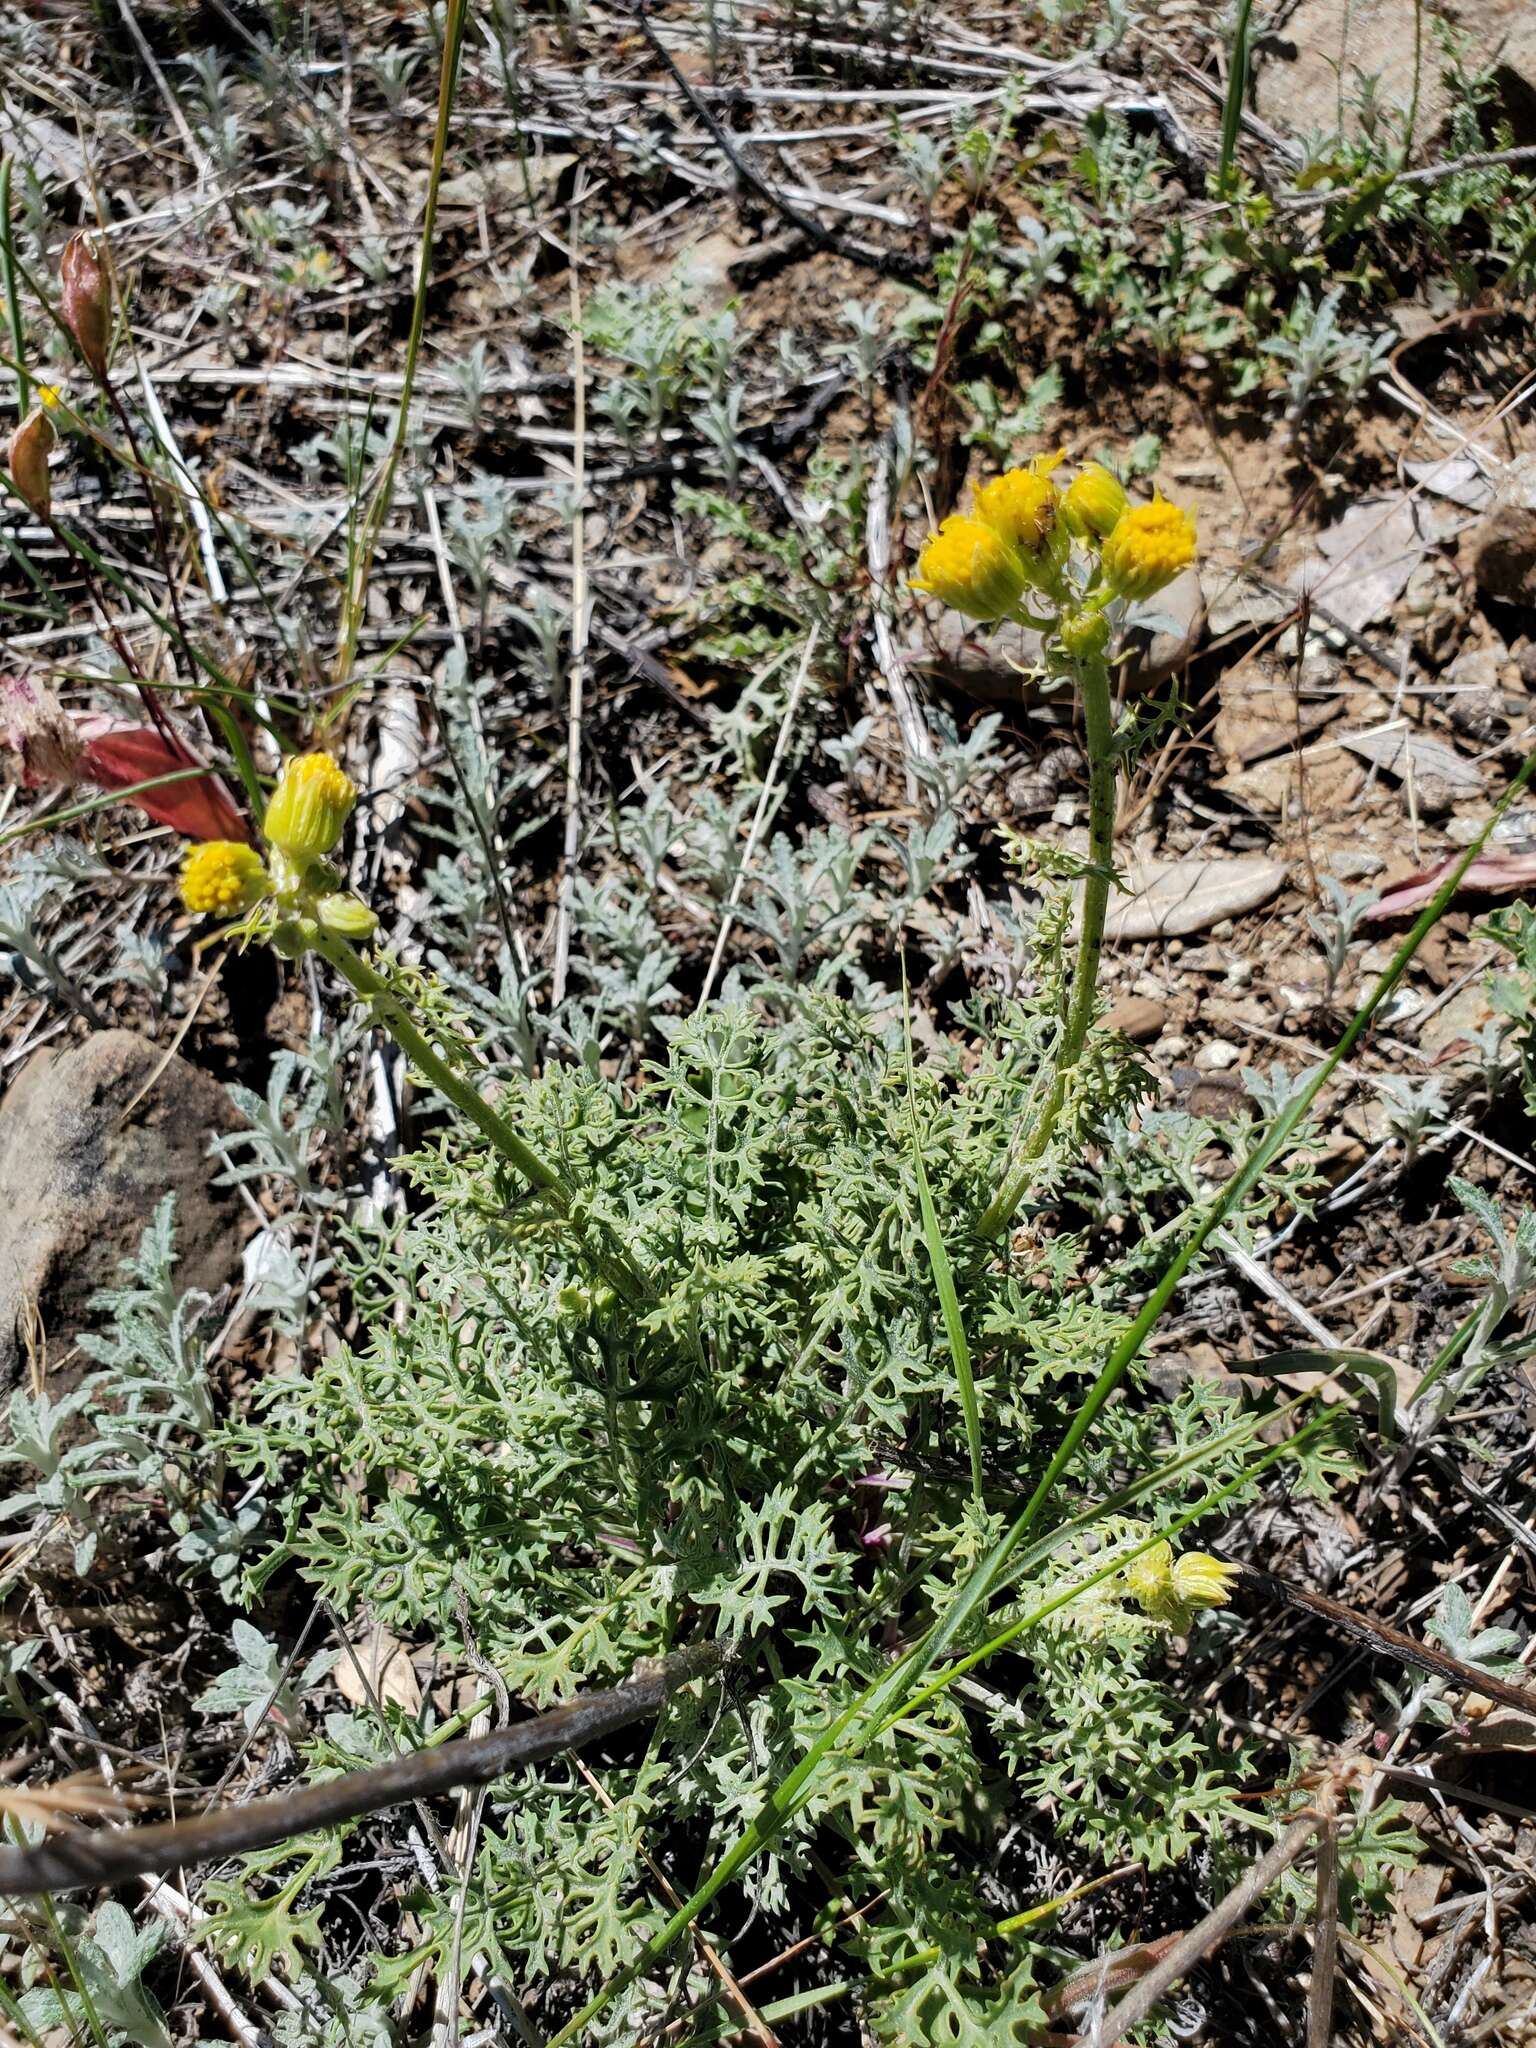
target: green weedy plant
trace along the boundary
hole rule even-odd
[[[634,1095],[570,1066],[513,1087],[520,1129],[580,1188],[588,1225],[623,1243],[645,1290],[633,1304],[590,1271],[565,1217],[511,1187],[494,1161],[449,1141],[410,1163],[424,1207],[387,1250],[388,1271],[410,1277],[415,1309],[301,1380],[277,1382],[229,1444],[236,1465],[291,1487],[284,1560],[345,1612],[361,1603],[397,1634],[461,1642],[464,1625],[512,1691],[549,1702],[702,1632],[739,1644],[739,1708],[713,1697],[679,1700],[604,1815],[564,1764],[519,1787],[504,1828],[484,1834],[463,1939],[514,1959],[512,1974],[590,1983],[635,1965],[663,1922],[640,1857],[753,1819],[763,1764],[787,1766],[840,1719],[997,1541],[1008,1501],[1041,1470],[1128,1313],[1116,1269],[1094,1270],[1088,1235],[1061,1230],[1010,1266],[973,1229],[977,1200],[1036,1086],[1055,987],[1041,1003],[975,1012],[972,1041],[914,1066],[902,1041],[833,999],[808,997],[786,1025],[723,1009],[668,1027],[668,1057]],[[1016,1811],[1052,1799],[1060,1835],[1103,1857],[1163,1866],[1236,1817],[1234,1766],[1188,1727],[1153,1675],[1166,1625],[1142,1613],[1122,1566],[1202,1503],[1249,1498],[1266,1463],[1259,1416],[1200,1384],[1163,1407],[1114,1409],[1082,1474],[1108,1509],[1062,1513],[987,1617],[991,1629],[1058,1602],[1006,1689],[977,1703],[939,1695],[836,1761],[755,1872],[748,1894],[763,1913],[784,1914],[793,1888],[889,1902],[859,1951],[870,2023],[892,2041],[943,2013],[1037,2018],[1047,1949],[1000,1938],[975,1872],[987,1838],[975,1805],[1000,1766]],[[1145,1079],[1128,1055],[1103,1049],[1095,1088],[1075,1098],[1064,1150],[1092,1145],[1136,1103]],[[454,1936],[453,1901],[428,1911],[428,1941],[387,1969],[392,1983],[422,1959],[446,1970]],[[1289,1445],[1305,1485],[1323,1485],[1334,1457],[1326,1434],[1305,1432]],[[968,1460],[956,1345],[966,1345],[987,1454]],[[659,2009],[654,1994],[634,1994],[631,2018]]]
[[[304,1379],[275,1381],[225,1446],[234,1465],[287,1493],[285,1539],[246,1580],[252,1594],[284,1563],[340,1608],[445,1645],[471,1638],[510,1689],[548,1702],[701,1636],[733,1646],[736,1701],[680,1695],[658,1725],[631,1781],[598,1816],[563,1762],[522,1786],[504,1828],[486,1830],[465,1900],[423,1907],[426,1941],[380,1977],[481,1950],[548,1984],[554,2004],[596,1991],[565,2037],[578,2039],[611,1993],[632,2019],[661,2010],[647,1967],[677,1932],[656,1903],[639,1844],[677,1856],[721,1826],[764,1851],[750,1875],[735,1849],[715,1867],[770,1917],[803,1911],[806,1894],[885,1904],[849,1945],[868,2022],[884,2039],[967,2038],[994,2022],[1040,2021],[1053,1952],[1005,1925],[977,1880],[987,1786],[1001,1769],[1021,1810],[1051,1801],[1058,1831],[1088,1854],[1160,1868],[1235,1820],[1243,1760],[1222,1757],[1176,1710],[1154,1673],[1165,1632],[1224,1594],[1224,1567],[1170,1547],[1194,1520],[1249,1497],[1279,1457],[1320,1488],[1340,1462],[1326,1419],[1266,1448],[1263,1415],[1200,1383],[1167,1405],[1108,1408],[1080,1462],[1082,1483],[1020,1547],[1019,1489],[1047,1485],[1103,1383],[1102,1357],[1130,1356],[1141,1258],[1101,1265],[1096,1231],[1070,1209],[1069,1164],[1116,1137],[1147,1085],[1127,1047],[1086,1037],[1033,1168],[1030,1245],[1001,1259],[982,1213],[1013,1135],[1051,1103],[1084,968],[1066,969],[1069,898],[1060,891],[1041,921],[1036,995],[968,1013],[968,1040],[915,1062],[910,1041],[828,994],[781,999],[777,1016],[732,1005],[661,1025],[668,1051],[643,1088],[623,1090],[592,1061],[509,1078],[493,1108],[477,1092],[453,1010],[425,978],[354,949],[372,921],[326,863],[353,796],[336,765],[313,754],[288,763],[264,820],[267,850],[206,844],[189,855],[183,891],[192,907],[244,914],[243,932],[330,962],[465,1119],[409,1164],[421,1203],[397,1236],[357,1235],[347,1264],[370,1334]],[[277,1670],[275,1648],[253,1629],[205,1703],[256,1709]],[[998,1691],[951,1683],[1027,1631],[1029,1652]],[[1277,1187],[1252,1176],[1223,1212],[1240,1234],[1271,1212]],[[763,1765],[801,1777],[792,1801],[762,1804]],[[243,1943],[261,1953],[263,1893],[241,1920]],[[290,1875],[270,1901],[288,1915],[301,1890]],[[407,1289],[410,1317],[371,1312]],[[941,1647],[961,1660],[924,1683]],[[331,1730],[315,1762],[337,1762]]]
[[[1000,480],[923,550],[921,583],[980,618],[1018,617],[1033,588],[1049,666],[1081,693],[1089,737],[1091,852],[1057,876],[1082,883],[1074,956],[1070,894],[1057,889],[1038,922],[1035,994],[965,1014],[967,1038],[914,1061],[910,1041],[825,991],[656,1022],[669,1047],[643,1087],[620,1086],[589,1047],[575,1064],[510,1077],[488,1103],[462,1017],[438,982],[365,945],[375,921],[328,864],[355,792],[324,755],[288,762],[264,818],[265,851],[217,842],[191,851],[182,884],[188,906],[242,919],[235,932],[328,962],[456,1115],[435,1147],[410,1162],[420,1204],[394,1235],[354,1232],[346,1263],[367,1336],[301,1381],[276,1382],[225,1447],[234,1465],[289,1494],[285,1539],[245,1580],[251,1596],[288,1564],[341,1608],[489,1659],[507,1685],[544,1702],[701,1638],[732,1647],[726,1697],[677,1694],[602,1814],[561,1761],[522,1781],[502,1827],[487,1829],[461,1899],[422,1906],[423,1945],[381,1968],[375,1990],[481,1950],[538,1983],[556,2016],[591,1991],[553,2040],[584,2040],[671,2009],[665,1960],[730,1887],[796,1929],[823,1895],[852,1960],[863,2015],[882,2038],[970,2041],[1041,2018],[1059,1956],[978,1882],[989,1784],[1003,1771],[1019,1811],[1049,1800],[1058,1832],[1085,1853],[1159,1868],[1236,1822],[1284,1828],[1294,1788],[1278,1786],[1271,1814],[1236,1803],[1245,1758],[1220,1756],[1177,1712],[1155,1678],[1161,1636],[1225,1593],[1226,1566],[1173,1545],[1199,1519],[1249,1498],[1277,1460],[1324,1487],[1342,1459],[1326,1415],[1265,1446],[1267,1415],[1198,1384],[1169,1404],[1112,1403],[1169,1298],[1220,1228],[1243,1235],[1298,1186],[1295,1150],[1310,1105],[1388,996],[1478,847],[1447,878],[1329,1060],[1284,1097],[1253,1149],[1219,1186],[1197,1181],[1190,1134],[1169,1131],[1167,1213],[1146,1243],[1108,1259],[1075,1175],[1091,1149],[1123,1162],[1144,1079],[1126,1047],[1092,1032],[1117,759],[1103,658],[1114,607],[1167,580],[1193,548],[1187,516],[1161,501],[1133,510],[1113,477],[1094,468],[1063,494],[1043,463]],[[670,1915],[656,1901],[641,1848],[694,1868],[703,1842],[706,1874]],[[1400,1829],[1356,1834],[1359,1861],[1404,1853]],[[1150,1221],[1161,1198],[1142,1156],[1126,1195]],[[347,1762],[329,1725],[314,1767]],[[660,859],[672,827],[659,812],[646,857]],[[854,1989],[841,1979],[805,1994],[811,2004]],[[1025,1233],[1001,1239],[1027,1197]]]

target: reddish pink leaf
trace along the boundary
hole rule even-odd
[[[83,776],[106,790],[121,790],[194,766],[194,759],[184,747],[170,743],[154,730],[91,715],[75,721],[85,744],[79,767]],[[130,800],[157,822],[167,825],[188,839],[250,842],[249,828],[222,779],[210,770],[194,778],[135,792]]]
[[[1458,890],[1496,894],[1511,893],[1536,883],[1536,854],[1483,854],[1470,864]],[[1408,878],[1385,893],[1364,915],[1367,921],[1380,921],[1415,911],[1427,903],[1454,868],[1459,856],[1452,856],[1430,870]]]

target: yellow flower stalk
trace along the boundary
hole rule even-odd
[[[257,851],[241,842],[211,841],[191,846],[185,855],[179,889],[186,908],[194,913],[233,917],[252,907],[268,889],[271,880]]]
[[[1153,596],[1195,561],[1196,529],[1194,516],[1158,495],[1150,505],[1137,506],[1126,511],[1104,542],[1101,560],[1106,583],[1113,594],[1136,602]]]
[[[1129,508],[1125,490],[1117,478],[1103,464],[1088,463],[1066,490],[1062,499],[1062,513],[1071,534],[1091,544],[1108,537]]]
[[[1008,616],[1020,603],[1026,586],[1026,571],[1019,557],[990,524],[961,515],[946,518],[921,551],[918,577],[912,580],[912,589],[934,596],[966,616],[982,622],[995,622]]]
[[[266,812],[262,827],[265,839],[301,873],[335,847],[356,800],[356,787],[330,755],[314,752],[290,759],[284,766]]]

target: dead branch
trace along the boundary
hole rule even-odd
[[[127,1879],[230,1856],[466,1785],[486,1784],[514,1769],[598,1740],[657,1713],[674,1691],[719,1667],[731,1653],[730,1645],[707,1643],[638,1664],[624,1685],[587,1695],[507,1728],[413,1752],[371,1768],[250,1805],[216,1810],[189,1820],[105,1833],[68,1833],[32,1847],[0,1850],[0,1895],[20,1895],[116,1885]]]

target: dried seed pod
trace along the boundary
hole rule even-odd
[[[51,488],[48,458],[56,442],[55,431],[46,411],[40,409],[31,413],[12,433],[8,447],[7,461],[13,483],[37,518],[46,520],[50,514]]]
[[[111,281],[96,244],[88,235],[77,233],[66,244],[60,263],[62,317],[88,367],[98,379],[105,379],[111,328]]]

